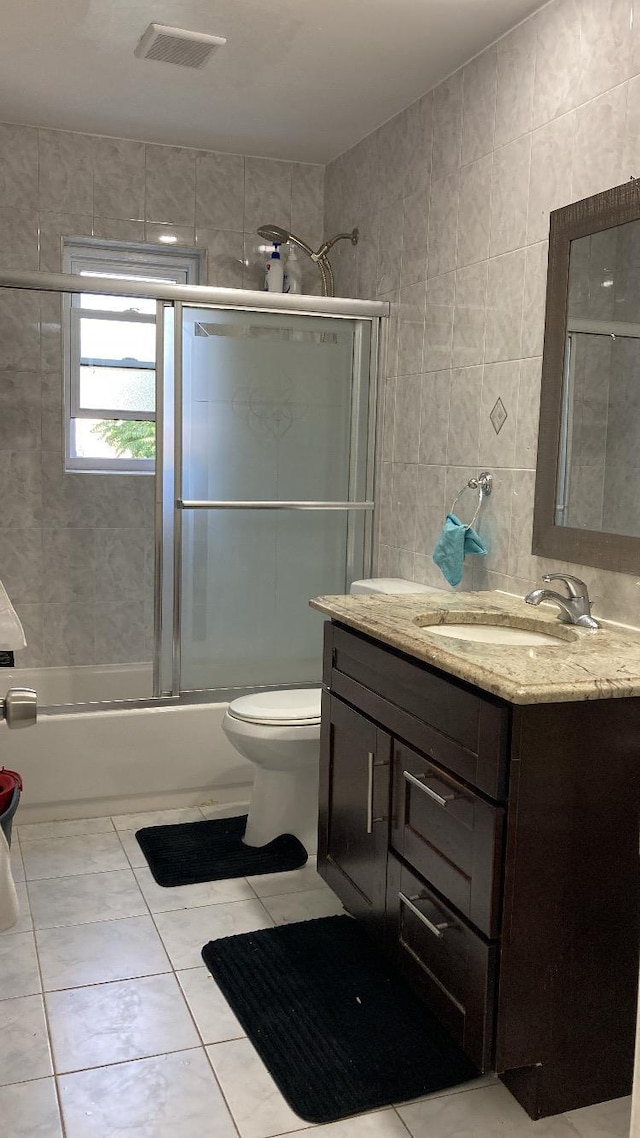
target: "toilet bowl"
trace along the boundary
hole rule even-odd
[[[249,846],[263,846],[284,833],[294,834],[302,843],[311,857],[317,851],[318,788],[320,744],[321,687],[313,687],[261,692],[241,697],[231,702],[222,723],[225,734],[236,750],[256,767],[244,840]],[[440,591],[400,579],[379,578],[353,582],[350,591],[354,594],[393,594]]]
[[[317,815],[321,688],[289,689],[260,693],[241,697],[231,703],[223,719],[222,727],[229,740],[239,753],[256,766],[244,842],[252,846],[263,846],[284,832],[292,834],[300,840],[310,854],[315,854],[317,846]]]

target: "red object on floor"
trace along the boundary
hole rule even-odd
[[[0,815],[2,815],[9,806],[16,788],[16,786],[22,791],[23,785],[21,776],[16,772],[2,768],[0,771]]]

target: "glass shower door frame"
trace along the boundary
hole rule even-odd
[[[293,501],[195,500],[183,497],[183,315],[185,308],[208,308],[219,311],[273,312],[273,307],[243,306],[159,301],[157,315],[157,439],[156,516],[156,625],[154,671],[154,698],[184,698],[181,683],[183,520],[185,512],[246,510],[263,511],[338,511],[347,513],[346,570],[349,580],[355,576],[358,557],[356,515],[364,513],[364,571],[369,572],[372,558],[376,439],[378,362],[381,349],[381,317],[363,317],[359,314],[331,315],[335,319],[348,319],[355,322],[352,368],[351,419],[348,501]],[[362,399],[368,399],[365,498],[359,501],[354,498],[361,469],[357,444],[362,412]],[[362,381],[364,360],[363,327],[370,324],[368,386],[364,393]],[[215,689],[202,690],[202,698],[210,699],[212,690],[221,701],[242,689]],[[283,305],[277,314],[294,316],[299,314]],[[198,692],[188,691],[187,698],[197,698]]]

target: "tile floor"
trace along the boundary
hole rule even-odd
[[[22,909],[18,925],[0,936],[0,1131],[3,1138],[211,1138],[266,1138],[314,1128],[320,1138],[511,1138],[628,1138],[630,1103],[624,1099],[534,1124],[498,1081],[488,1078],[429,1098],[315,1128],[294,1114],[284,1101],[200,959],[200,948],[211,938],[339,912],[340,905],[311,866],[294,872],[165,890],[154,884],[133,834],[142,825],[215,817],[215,811],[191,809],[17,827],[12,852]]]

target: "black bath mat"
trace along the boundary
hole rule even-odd
[[[233,878],[294,870],[304,865],[308,855],[300,840],[289,834],[281,835],[265,846],[253,848],[242,843],[247,815],[232,818],[149,827],[136,831],[136,838],[146,858],[153,877],[159,886],[172,887]]]
[[[202,950],[203,959],[293,1111],[309,1122],[324,1123],[407,1100],[471,1080],[479,1072],[440,1025],[419,1002],[354,920],[347,916],[333,916],[210,941]]]

